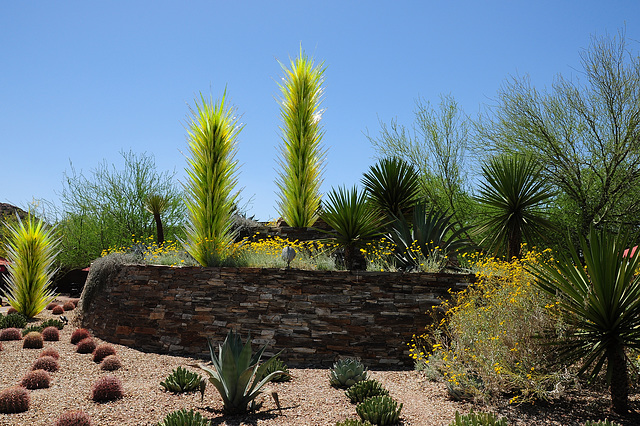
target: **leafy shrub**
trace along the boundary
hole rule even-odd
[[[14,313],[9,313],[4,317],[0,318],[0,328],[4,329],[9,328],[16,328],[20,329],[24,328],[27,324],[27,319],[22,313],[12,312]]]
[[[380,396],[389,395],[389,392],[382,386],[380,382],[373,380],[364,380],[357,383],[348,388],[348,389],[345,393],[352,403],[359,403],[370,397],[376,396]]]
[[[28,327],[27,327],[22,330],[22,336],[25,336],[30,333],[33,332],[41,333],[43,330],[44,329],[40,326],[33,325]]]
[[[196,391],[200,391],[203,398],[206,386],[206,381],[198,374],[187,370],[179,366],[178,368],[173,370],[171,374],[162,382],[160,384],[166,391],[177,393],[183,393]]]
[[[53,310],[54,307],[59,305],[57,304],[59,303],[53,302],[49,303],[46,307],[47,310]]]
[[[58,305],[52,309],[52,314],[56,315],[60,315],[64,313],[64,308],[60,305]]]
[[[162,422],[158,423],[158,426],[210,426],[211,422],[200,414],[199,412],[196,412],[192,409],[186,412],[186,409],[181,409],[168,414],[163,420]]]
[[[19,329],[17,328],[12,327],[10,328],[6,328],[2,330],[0,330],[0,341],[22,340],[22,335]]]
[[[337,422],[335,426],[371,426],[371,423],[367,421],[363,421],[358,419],[345,419],[347,420]]]
[[[0,391],[0,413],[18,413],[27,411],[29,409],[30,401],[30,396],[28,391],[24,388],[19,386],[16,386]]]
[[[106,376],[97,380],[92,387],[92,399],[97,402],[111,401],[123,397],[123,388],[120,379],[114,376]]]
[[[23,348],[27,349],[40,349],[43,347],[44,343],[43,337],[41,333],[37,332],[30,332],[24,337],[23,344]]]
[[[28,372],[22,379],[20,384],[27,389],[31,390],[36,389],[49,388],[50,384],[51,377],[47,371],[41,369],[37,369]]]
[[[91,336],[90,332],[87,329],[81,328],[74,331],[71,336],[70,341],[72,344],[76,344],[82,340],[83,340]]]
[[[76,305],[71,301],[67,301],[62,306],[64,311],[71,311],[75,309],[76,307]]]
[[[472,410],[469,414],[461,415],[457,410],[455,416],[455,420],[448,425],[451,426],[508,426],[507,419],[503,418],[498,419],[497,416],[491,413],[474,413]]]
[[[88,354],[93,352],[96,348],[96,344],[93,338],[92,337],[88,337],[78,342],[76,346],[76,352],[82,354]]]
[[[607,419],[603,420],[605,421],[587,421],[584,426],[622,426],[618,423],[616,423],[611,421]]]
[[[61,414],[59,418],[55,422],[54,426],[90,426],[92,425],[90,416],[86,413],[80,410],[74,411],[67,411]]]
[[[108,356],[112,355],[116,355],[116,350],[112,345],[104,343],[106,344],[101,344],[97,346],[93,352],[93,362],[99,363]]]
[[[342,388],[347,388],[362,380],[366,380],[368,377],[368,373],[361,361],[351,358],[343,358],[334,363],[333,367],[330,371],[330,382],[332,386]]]
[[[50,347],[45,349],[40,353],[39,357],[49,356],[57,360],[59,359],[59,355],[58,351],[54,348],[52,347]]]
[[[49,355],[45,355],[40,357],[33,362],[31,370],[36,370],[41,369],[50,372],[55,372],[59,370],[59,365],[57,359]]]
[[[59,341],[59,329],[53,326],[49,326],[42,330],[42,335],[44,340],[47,341]]]
[[[273,376],[271,380],[273,382],[284,382],[292,380],[287,366],[280,358],[276,356],[273,361],[265,370],[261,378],[262,379],[272,373],[277,371],[281,371],[283,373],[279,373]]]
[[[122,365],[120,360],[117,355],[110,355],[106,357],[105,357],[101,363],[100,366],[101,369],[107,371],[113,371],[121,368]]]
[[[61,331],[64,327],[64,323],[62,321],[55,319],[48,319],[44,321],[39,325],[43,328],[43,329],[51,326],[56,328]]]
[[[374,425],[382,426],[389,425],[394,425],[398,423],[403,404],[398,405],[397,402],[388,396],[376,396],[367,399],[356,406],[356,411],[363,421],[368,421]]]

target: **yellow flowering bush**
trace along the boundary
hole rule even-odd
[[[564,372],[551,370],[549,366],[554,349],[544,345],[544,331],[559,327],[554,302],[536,287],[533,277],[525,271],[524,264],[535,262],[550,261],[550,250],[542,252],[530,251],[520,260],[514,259],[510,263],[491,257],[461,255],[463,261],[476,271],[476,282],[463,291],[452,295],[451,301],[446,302],[433,312],[434,321],[422,335],[416,336],[410,344],[410,353],[422,368],[438,371],[445,379],[452,396],[488,398],[505,393],[511,396],[510,403],[515,403],[547,398],[556,385],[566,377]]]

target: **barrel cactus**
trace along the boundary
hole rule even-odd
[[[348,388],[356,383],[368,379],[368,373],[365,366],[359,360],[351,358],[346,358],[344,359],[338,360],[330,371],[330,382],[332,386],[340,388]]]

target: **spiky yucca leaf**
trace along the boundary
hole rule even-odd
[[[229,248],[233,241],[232,224],[232,210],[238,194],[233,192],[237,181],[236,173],[237,165],[235,158],[238,132],[242,129],[234,115],[234,109],[226,106],[226,89],[221,100],[214,104],[211,99],[207,100],[201,95],[200,103],[196,102],[188,128],[190,157],[188,161],[186,191],[186,204],[188,211],[188,223],[185,230],[186,236],[184,243],[186,251],[203,266],[217,266],[228,256]]]
[[[41,220],[36,220],[30,213],[23,222],[19,217],[17,222],[5,222],[8,232],[6,247],[9,263],[8,269],[9,273],[7,280],[8,288],[5,294],[11,306],[28,318],[32,318],[45,309],[47,305],[55,299],[56,295],[50,288],[52,278],[56,271],[54,264],[58,252],[57,248],[59,243],[52,228],[47,228]]]
[[[417,172],[412,165],[397,157],[391,158],[384,158],[378,161],[375,165],[370,167],[369,171],[363,175],[362,182],[372,203],[388,217],[399,216],[404,216],[414,204],[418,196],[420,189],[419,177]]]
[[[320,121],[322,113],[321,107],[325,69],[323,63],[318,65],[301,50],[299,58],[290,61],[290,69],[281,64],[285,74],[280,88],[283,96],[280,100],[282,125],[282,141],[279,163],[282,169],[276,182],[280,192],[279,210],[288,225],[294,227],[310,227],[316,222],[320,203],[320,187],[322,182],[323,162],[326,154],[321,145],[323,133]]]

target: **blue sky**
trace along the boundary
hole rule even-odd
[[[0,2],[0,201],[26,207],[35,198],[58,203],[64,172],[74,168],[87,174],[103,160],[122,166],[121,150],[153,154],[159,171],[175,170],[180,181],[184,176],[188,108],[200,92],[218,99],[225,87],[245,126],[240,135],[237,158],[240,164],[239,184],[244,201],[252,200],[247,211],[263,221],[276,217],[276,180],[279,139],[278,80],[282,74],[278,60],[286,62],[297,55],[300,45],[318,61],[325,61],[324,144],[328,151],[322,191],[327,192],[332,186],[356,184],[374,160],[375,155],[364,133],[378,134],[380,120],[412,124],[416,97],[437,103],[441,94],[452,94],[466,113],[474,116],[482,105],[489,103],[504,80],[511,76],[529,74],[536,87],[549,86],[558,73],[568,76],[577,73],[580,49],[588,47],[591,35],[616,34],[624,25],[632,51],[640,52],[640,5],[634,1],[317,1],[157,1],[61,2],[41,1],[15,2]]]

